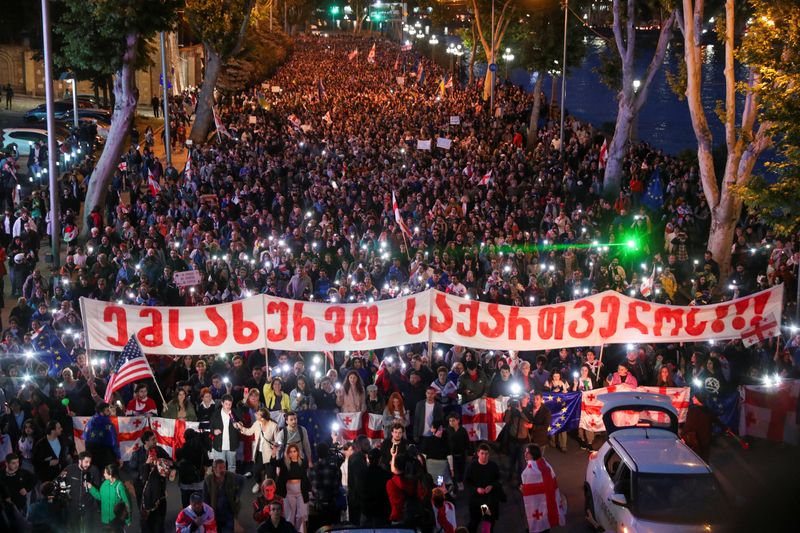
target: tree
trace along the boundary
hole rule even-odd
[[[201,144],[205,142],[209,132],[213,116],[213,97],[217,79],[224,64],[241,52],[244,45],[248,26],[256,0],[186,0],[186,12],[189,24],[195,34],[203,43],[205,59],[205,68],[197,105],[195,119],[190,135],[194,143]]]
[[[730,271],[731,248],[736,224],[741,214],[743,198],[736,191],[736,187],[746,185],[750,180],[755,163],[771,142],[771,123],[767,120],[756,125],[759,108],[759,85],[761,76],[754,66],[748,66],[748,79],[741,85],[745,92],[745,99],[738,128],[736,122],[736,97],[737,83],[734,67],[735,44],[734,39],[735,18],[734,13],[734,0],[725,0],[725,14],[718,24],[717,34],[722,38],[725,48],[725,101],[719,105],[719,115],[725,126],[725,162],[722,175],[718,179],[713,158],[713,139],[701,98],[702,76],[702,50],[701,37],[704,21],[704,0],[682,0],[682,12],[677,19],[684,41],[684,57],[687,75],[686,97],[698,148],[697,152],[699,172],[703,191],[711,211],[711,223],[707,246],[720,266],[722,280]]]
[[[57,21],[56,30],[64,39],[64,48],[61,62],[62,66],[79,71],[107,72],[114,74],[113,89],[115,102],[110,130],[105,146],[92,175],[86,195],[84,212],[87,216],[96,207],[103,206],[108,188],[124,148],[124,140],[132,125],[138,100],[138,91],[135,85],[135,71],[148,64],[148,40],[158,32],[169,30],[174,22],[179,1],[175,0],[65,0],[66,10],[61,20]],[[88,234],[88,225],[83,225],[82,236]]]
[[[800,231],[800,127],[800,4],[792,0],[751,0],[754,11],[748,30],[742,42],[738,59],[745,64],[752,65],[757,75],[757,90],[760,96],[760,120],[765,120],[772,124],[777,158],[765,164],[770,176],[756,175],[746,185],[736,189],[743,197],[747,206],[780,236],[790,236]]]
[[[564,40],[563,13],[559,0],[540,0],[526,12],[518,24],[511,26],[506,35],[507,45],[514,50],[516,65],[531,70],[535,73],[534,98],[528,133],[527,147],[532,150],[535,146],[538,120],[541,110],[542,85],[546,74],[553,73],[554,66],[558,67],[563,60],[563,46]],[[575,36],[581,25],[573,16],[568,19],[568,35],[573,37],[567,40],[567,69],[580,65],[585,55],[586,46],[583,40]]]
[[[485,57],[489,60],[496,60],[500,56],[499,52],[506,32],[510,24],[515,20],[514,16],[518,6],[515,0],[499,0],[494,3],[490,0],[468,0],[468,5],[471,9],[475,24],[477,40],[481,43]],[[484,100],[489,99],[491,88],[491,78],[488,68],[484,84]],[[494,17],[491,16],[494,10]],[[494,33],[492,30],[494,24]]]
[[[660,30],[657,45],[644,76],[637,88],[634,84],[636,76],[634,69],[634,60],[636,52],[636,34],[637,18],[644,18],[641,10],[656,12],[663,6],[627,0],[613,0],[613,26],[614,42],[621,72],[621,85],[617,77],[614,89],[618,90],[618,111],[614,133],[608,149],[608,159],[605,170],[604,185],[604,196],[611,198],[618,196],[623,176],[623,162],[627,144],[629,140],[633,123],[647,99],[650,87],[656,73],[664,61],[668,44],[672,37],[677,13],[674,9],[660,10],[667,15],[660,21]]]

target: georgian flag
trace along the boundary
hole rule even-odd
[[[566,501],[562,496],[558,486],[555,473],[550,464],[543,457],[535,461],[529,461],[521,474],[522,485],[521,489],[528,526],[528,531],[543,531],[566,524]]]
[[[504,426],[503,417],[507,407],[508,397],[499,397],[497,398],[481,398],[465,404],[462,407],[462,424],[468,434],[470,441],[484,440],[495,441],[500,432]]]
[[[775,337],[780,335],[780,328],[779,323],[773,313],[768,316],[762,317],[749,328],[743,331],[741,339],[745,347],[749,347],[759,342],[764,341],[769,338]]]
[[[745,386],[740,388],[741,403],[739,431],[741,436],[750,436],[767,439],[774,442],[783,442],[793,444],[800,444],[800,426],[798,422],[798,403],[800,395],[800,380],[783,380],[774,385]]]
[[[412,237],[411,233],[402,218],[396,198],[394,191],[392,193],[392,204],[395,220],[398,225],[403,233],[410,238]]]
[[[688,411],[690,387],[639,387],[635,388],[624,385],[618,385],[582,392],[581,416],[579,427],[593,432],[606,431],[601,414],[603,403],[598,397],[607,393],[633,391],[648,392],[668,396],[673,406],[678,413],[679,424],[685,422]],[[614,423],[619,426],[634,425],[638,419],[638,414],[632,413],[628,416],[620,412],[615,415]],[[658,413],[648,413],[649,418],[658,422],[666,422],[665,415]]]
[[[154,197],[158,196],[158,195],[161,190],[161,186],[158,180],[155,178],[150,169],[148,169],[148,187],[151,195]]]
[[[357,57],[359,53],[358,49],[355,49],[347,56],[349,61],[351,61]]]
[[[365,411],[363,415],[364,416],[363,423],[364,434],[368,437],[373,447],[377,447],[384,439],[383,420],[383,415],[379,414],[373,414]]]
[[[600,150],[599,157],[598,167],[601,169],[605,168],[607,161],[608,156],[607,151],[608,147],[607,146],[607,141],[605,138]]]
[[[130,460],[132,453],[141,446],[141,436],[145,430],[149,428],[148,417],[137,416],[139,417],[111,417],[111,422],[116,427],[121,457],[124,461]],[[72,417],[73,423],[73,436],[77,453],[84,451],[85,447],[84,431],[91,417]]]
[[[640,292],[643,297],[648,297],[651,295],[654,283],[655,273],[655,265],[652,274],[648,277],[643,280],[640,287]]]
[[[483,176],[480,181],[478,185],[481,186],[488,186],[492,178],[493,169],[489,171],[489,172],[484,175]]]
[[[344,441],[354,441],[362,431],[362,412],[356,412],[354,413],[338,413],[337,416],[340,426],[340,435]]]
[[[367,62],[370,63],[374,64],[375,63],[376,53],[376,44],[373,44],[368,54],[367,58]]]
[[[212,105],[212,112],[216,130],[217,130],[218,134],[224,135],[229,138],[233,138],[229,132],[222,122],[217,113],[215,106]]]
[[[164,449],[175,461],[177,450],[185,444],[185,433],[187,429],[199,430],[199,422],[189,422],[181,420],[157,417],[150,418],[150,428],[155,434],[158,445]]]

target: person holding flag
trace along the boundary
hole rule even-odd
[[[554,527],[566,525],[566,504],[559,489],[554,470],[550,464],[542,457],[541,450],[536,444],[527,444],[525,452],[526,465],[521,474],[522,482],[520,489],[522,493],[525,511],[528,521],[528,533],[537,533],[548,531]]]

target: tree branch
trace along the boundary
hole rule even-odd
[[[647,94],[652,81],[656,73],[663,63],[666,52],[667,46],[672,37],[675,20],[678,18],[676,10],[673,10],[668,17],[662,24],[656,49],[647,70],[635,103],[635,110],[638,112],[644,104],[647,98]]]
[[[626,59],[632,63],[635,49],[636,32],[635,27],[635,4],[634,0],[627,0],[627,19],[626,23],[627,31],[627,42]]]
[[[726,14],[725,29],[725,65],[724,72],[726,88],[725,93],[725,121],[726,143],[729,152],[734,150],[736,142],[736,126],[735,122],[736,114],[736,103],[735,99],[736,89],[736,83],[734,65],[734,4],[733,0],[726,0],[725,7]]]
[[[627,49],[623,39],[621,27],[622,22],[621,21],[620,8],[619,4],[620,0],[613,0],[613,22],[612,26],[614,35],[618,50],[622,58],[627,57]]]

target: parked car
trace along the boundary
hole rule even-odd
[[[598,450],[590,454],[584,485],[586,518],[592,525],[600,530],[637,533],[691,532],[726,531],[728,526],[724,520],[731,515],[726,499],[710,467],[678,438],[678,414],[668,397],[652,393],[622,392],[601,395],[598,399],[604,402],[602,415],[608,436],[607,442]]]
[[[47,130],[31,128],[5,128],[0,134],[0,145],[5,149],[10,149],[14,145],[20,158],[27,158],[30,152],[30,148],[36,141],[40,141],[45,144],[47,143]]]
[[[23,119],[28,122],[42,122],[46,120],[47,110],[46,104],[41,104],[26,112]],[[67,112],[72,110],[73,107],[72,102],[67,103],[62,101],[56,101],[54,104],[54,115],[56,119],[61,119]]]
[[[102,121],[110,125],[112,116],[110,112],[102,109],[90,108],[78,108],[78,115],[79,119],[93,119]],[[69,122],[73,120],[74,113],[71,107],[59,120]]]
[[[90,94],[77,94],[78,108],[102,108],[101,101],[99,98],[94,95]],[[72,98],[69,92],[61,101],[68,102],[72,103]]]

